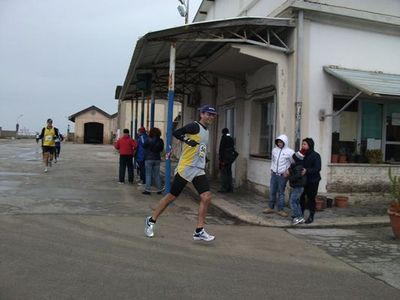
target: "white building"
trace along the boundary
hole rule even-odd
[[[218,141],[222,127],[229,127],[234,136],[240,155],[235,165],[235,184],[248,186],[262,192],[267,191],[270,177],[270,163],[269,156],[275,137],[281,133],[288,134],[291,148],[298,148],[302,138],[312,137],[322,158],[320,192],[375,192],[385,190],[388,182],[387,173],[389,164],[368,164],[365,157],[366,150],[381,149],[384,162],[400,163],[400,61],[398,53],[400,48],[400,1],[394,0],[326,0],[322,1],[244,0],[203,0],[192,25],[150,32],[139,40],[121,93],[120,101],[125,100],[135,91],[133,75],[150,68],[157,74],[153,89],[159,97],[166,98],[171,41],[176,42],[176,65],[175,75],[176,95],[183,103],[183,124],[196,117],[196,108],[202,104],[208,103],[216,106],[219,114],[218,121],[212,130],[213,134],[210,157],[211,163],[210,174],[216,174]],[[333,154],[342,154],[349,163],[332,163]]]

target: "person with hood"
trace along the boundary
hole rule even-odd
[[[164,148],[164,143],[161,137],[161,132],[159,128],[154,127],[150,129],[149,136],[145,141],[143,146],[145,150],[145,170],[146,178],[145,189],[142,193],[147,195],[151,195],[151,190],[152,182],[156,187],[159,195],[162,193],[161,179],[160,175],[160,171],[161,153]]]
[[[262,212],[268,214],[274,212],[275,205],[277,204],[277,212],[281,217],[286,217],[289,215],[284,211],[285,201],[285,191],[287,180],[288,172],[287,172],[291,164],[291,158],[294,153],[292,149],[288,147],[288,139],[286,135],[282,134],[275,139],[275,143],[276,147],[273,148],[271,155],[271,169],[270,190],[268,208]]]
[[[222,128],[222,135],[219,148],[219,162],[221,173],[221,189],[217,192],[224,193],[228,193],[233,192],[232,177],[232,165],[238,154],[235,149],[234,144],[234,139],[230,136],[228,128]]]
[[[321,158],[319,153],[314,150],[314,142],[312,138],[308,137],[302,140],[302,150],[305,154],[303,162],[303,175],[306,175],[307,181],[304,190],[300,199],[300,203],[303,214],[307,207],[309,211],[309,215],[305,223],[308,224],[312,223],[314,221],[315,209],[316,207],[315,198],[318,192],[319,182],[321,179],[320,173],[321,167]],[[305,201],[307,196],[307,202]]]
[[[145,151],[143,146],[148,136],[144,127],[140,127],[138,131],[138,132],[137,144],[138,146],[136,154],[136,161],[138,165],[140,179],[142,184],[145,184],[146,179],[145,174]]]
[[[123,136],[115,142],[114,147],[118,150],[120,154],[119,165],[119,183],[124,185],[125,181],[125,173],[126,167],[128,170],[128,179],[129,183],[133,184],[134,177],[133,170],[133,158],[137,145],[136,141],[131,138],[129,134],[129,130],[124,128],[123,132]]]
[[[288,176],[289,184],[292,189],[291,191],[289,200],[292,211],[292,225],[300,224],[305,222],[301,208],[300,203],[300,198],[304,190],[304,187],[306,183],[306,177],[303,173],[303,161],[305,152],[302,148],[301,150],[292,155],[293,162],[290,167],[288,171]]]

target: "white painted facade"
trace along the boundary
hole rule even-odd
[[[322,164],[320,192],[327,192],[327,186],[337,183],[338,167],[331,165],[332,127],[333,118],[326,118],[324,122],[319,120],[319,109],[325,109],[327,114],[332,113],[334,95],[355,96],[357,90],[324,72],[323,66],[334,65],[346,68],[400,74],[400,61],[398,53],[400,48],[400,1],[394,0],[373,1],[339,0],[309,1],[249,0],[219,0],[214,3],[201,20],[211,20],[242,16],[297,17],[297,12],[291,8],[304,9],[304,46],[302,86],[302,100],[301,138],[312,137],[316,146],[315,150],[321,154]],[[246,183],[258,191],[265,192],[268,188],[270,177],[270,160],[255,155],[260,141],[260,117],[259,101],[272,96],[276,104],[275,127],[275,136],[284,133],[288,135],[290,147],[294,148],[296,80],[296,53],[297,45],[295,29],[287,41],[294,51],[291,55],[259,47],[242,45],[230,47],[240,50],[236,57],[248,61],[256,57],[261,60],[258,69],[244,72],[245,84],[224,78],[218,78],[215,101],[219,114],[218,125],[215,129],[217,136],[214,140],[218,142],[221,135],[220,131],[226,124],[224,110],[232,106],[235,110],[235,137],[239,155],[235,169],[235,185]],[[363,174],[363,167],[359,166],[356,173],[352,165],[340,166],[341,174],[346,174],[346,168],[359,176]],[[383,177],[382,182],[388,182],[380,168],[376,173]],[[275,86],[275,93],[267,92],[270,85]],[[358,180],[361,184],[368,185],[368,179]],[[368,168],[368,175],[372,179],[373,168]]]

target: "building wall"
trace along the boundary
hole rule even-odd
[[[78,143],[84,143],[84,123],[95,122],[103,124],[103,144],[107,144],[111,143],[111,131],[113,130],[110,119],[106,116],[102,114],[95,110],[91,110],[87,112],[80,115],[75,118],[75,126],[74,141]]]
[[[242,16],[269,16],[282,5],[290,1],[284,0],[219,0],[214,2],[214,6],[209,9],[205,20],[211,20]],[[378,1],[374,0],[314,0],[311,2],[318,4],[318,3],[330,5],[336,8],[347,8],[362,11],[391,15],[392,16],[400,16],[400,4],[398,0],[382,0]]]
[[[355,95],[357,91],[322,71],[324,65],[337,65],[351,69],[376,70],[389,73],[400,74],[400,61],[397,54],[393,49],[400,49],[400,37],[380,32],[370,32],[368,28],[364,30],[341,26],[337,24],[324,24],[313,22],[307,22],[306,31],[308,43],[307,48],[307,55],[304,68],[304,99],[308,99],[303,104],[302,136],[311,136],[315,141],[317,150],[322,156],[322,180],[320,186],[320,191],[325,191],[329,180],[329,170],[328,163],[330,162],[331,146],[332,118],[327,118],[324,122],[319,121],[318,114],[320,109],[325,109],[327,114],[332,113],[332,95],[336,94],[349,95]]]

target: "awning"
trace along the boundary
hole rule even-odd
[[[137,74],[152,73],[152,85],[158,98],[166,98],[168,86],[170,47],[171,42],[176,42],[176,59],[175,88],[176,96],[193,93],[193,86],[213,86],[206,77],[207,70],[201,70],[202,64],[228,44],[247,44],[284,53],[293,53],[285,42],[295,26],[295,20],[286,18],[241,17],[237,18],[195,23],[183,26],[148,33],[138,40],[133,55],[124,83],[118,94],[120,100],[129,100],[136,97],[140,91],[137,78]],[[252,68],[251,61],[246,68]]]
[[[323,69],[328,73],[368,95],[373,96],[400,96],[400,75],[396,74],[390,74],[377,71],[368,71],[349,69],[343,68],[336,66],[324,66]]]

